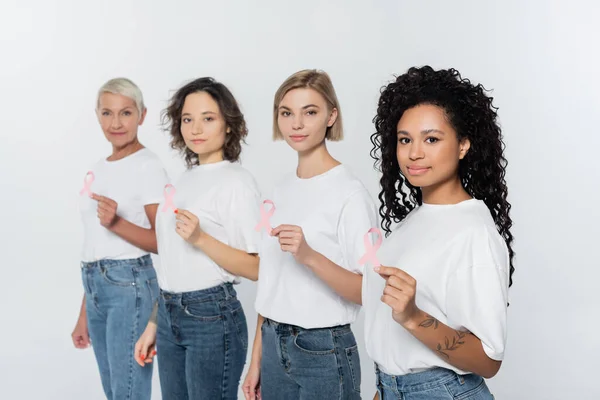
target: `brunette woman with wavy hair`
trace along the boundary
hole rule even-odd
[[[163,115],[163,121],[172,138],[171,146],[181,152],[188,167],[174,187],[166,189],[167,197],[160,206],[156,229],[160,264],[156,267],[160,293],[157,314],[149,322],[146,330],[136,345],[135,359],[142,365],[152,360],[155,343],[160,354],[158,366],[163,399],[236,399],[240,377],[246,360],[248,336],[245,314],[234,287],[242,277],[256,281],[258,274],[258,234],[254,228],[259,219],[259,189],[252,175],[238,163],[244,137],[248,134],[246,124],[237,102],[227,87],[211,78],[200,78],[185,85],[175,93]]]
[[[371,153],[381,171],[380,213],[387,238],[377,253],[382,265],[368,268],[364,278],[363,299],[366,315],[365,326],[367,350],[376,363],[378,397],[385,399],[493,399],[483,379],[493,377],[499,370],[505,351],[508,289],[512,282],[513,258],[510,210],[505,179],[506,161],[503,154],[504,146],[495,108],[482,85],[474,85],[453,69],[439,71],[426,66],[410,69],[383,89],[374,121],[377,131],[371,136],[374,147]]]

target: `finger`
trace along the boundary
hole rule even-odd
[[[416,282],[414,278],[410,275],[401,269],[393,267],[380,266],[378,270],[375,270],[385,279],[390,276],[394,275],[402,279],[407,282],[411,283],[411,284]]]
[[[278,236],[280,239],[283,238],[298,238],[300,237],[299,233],[291,231],[281,231]]]
[[[408,291],[412,288],[411,284],[404,279],[396,275],[394,275],[387,277],[385,285],[390,286],[403,291]]]
[[[297,246],[291,245],[281,245],[281,250],[285,252],[289,252],[293,254],[295,254],[297,250]]]
[[[187,210],[183,209],[178,209],[177,217],[182,217],[192,221],[198,218],[194,214]]]
[[[381,297],[381,301],[385,304],[389,306],[393,311],[400,312],[405,309],[405,303],[398,299],[388,295],[384,295]]]
[[[106,213],[109,213],[114,212],[115,208],[106,203],[102,202],[99,202],[98,205],[97,209],[102,211]]]
[[[97,201],[103,201],[101,200],[105,198],[106,197],[96,194],[97,193],[93,193],[89,196],[93,199]]]
[[[301,228],[295,225],[294,225],[283,224],[279,225],[273,229],[272,234],[273,236],[277,236],[280,232],[285,231],[297,232],[301,232]]]
[[[386,286],[383,291],[383,296],[388,296],[394,299],[399,300],[405,300],[410,297],[407,292],[401,290],[390,286]]]
[[[297,245],[301,242],[300,241],[299,239],[294,237],[292,238],[282,238],[280,235],[279,239],[279,243],[281,244],[290,245]]]

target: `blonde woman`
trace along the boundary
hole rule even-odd
[[[337,141],[342,139],[342,123],[340,107],[331,80],[325,72],[305,69],[289,77],[276,92],[273,112],[274,140],[282,139],[297,153],[298,165],[295,171],[284,178],[276,185],[263,214],[270,216],[269,227],[264,226],[260,252],[259,278],[256,307],[259,316],[251,363],[243,388],[246,399],[254,399],[259,395],[266,399],[359,399],[361,378],[360,363],[356,341],[350,326],[359,312],[361,300],[362,269],[359,260],[364,249],[364,233],[377,224],[376,209],[366,188],[345,166],[330,155],[325,140]]]
[[[138,141],[138,130],[147,115],[141,91],[132,81],[118,77],[105,83],[98,92],[96,113],[103,132],[112,147],[111,154],[95,163],[85,175],[80,193],[80,209],[84,230],[84,244],[82,254],[81,272],[85,292],[78,321],[72,335],[75,347],[83,349],[92,344],[98,365],[104,391],[108,399],[150,399],[152,368],[142,368],[132,358],[135,342],[144,329],[158,295],[157,279],[150,255],[158,250],[154,225],[158,204],[162,198],[167,176],[157,156]]]

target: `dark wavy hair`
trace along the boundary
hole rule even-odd
[[[379,210],[382,220],[381,224],[386,236],[390,234],[392,222],[397,223],[401,221],[418,205],[422,205],[422,193],[420,188],[412,186],[402,174],[397,159],[397,125],[405,111],[419,105],[425,104],[434,105],[444,110],[447,120],[455,130],[459,140],[466,138],[470,141],[470,148],[466,155],[459,163],[458,174],[466,191],[473,197],[484,201],[490,211],[499,232],[507,244],[510,261],[510,271],[509,286],[511,286],[514,269],[513,262],[514,252],[512,248],[513,236],[510,231],[512,221],[509,214],[511,206],[507,199],[507,188],[505,176],[507,162],[504,156],[504,144],[500,128],[497,122],[497,109],[493,104],[493,98],[486,95],[486,90],[481,84],[475,85],[463,78],[456,69],[436,70],[428,66],[410,68],[406,73],[397,77],[395,81],[382,88],[376,115],[373,120],[377,131],[370,136],[373,147],[370,154],[375,161],[375,167],[383,174],[380,180],[381,190],[378,197],[381,203]]]
[[[183,154],[188,168],[199,164],[198,156],[186,146],[181,130],[181,114],[186,97],[190,94],[198,92],[207,92],[218,105],[221,113],[225,120],[226,126],[230,127],[230,132],[226,134],[223,150],[223,156],[225,160],[238,161],[242,150],[242,144],[248,133],[244,117],[234,96],[226,86],[210,77],[203,77],[190,82],[179,89],[171,98],[168,106],[162,113],[162,124],[164,128],[171,136],[171,147]]]

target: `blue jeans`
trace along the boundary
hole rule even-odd
[[[380,400],[492,400],[493,398],[483,378],[475,374],[459,375],[453,371],[443,368],[436,368],[422,372],[400,376],[393,376],[383,373],[376,366],[376,384]]]
[[[200,400],[237,399],[238,387],[247,356],[248,333],[245,315],[232,284],[227,283],[211,288],[192,292],[172,293],[161,291],[158,314],[157,356],[162,395],[163,399],[176,400]]]
[[[306,329],[265,319],[262,329],[261,390],[262,398],[266,400],[306,400],[310,399],[345,400],[360,399],[361,370],[357,344],[349,325],[316,329]]]
[[[147,255],[137,259],[121,260],[103,260],[95,262],[82,262],[82,279],[85,292],[88,328],[93,348],[98,365],[104,391],[108,400],[136,399],[145,400],[151,398],[152,364],[142,368],[134,361],[134,345],[145,328],[158,295],[158,287],[155,273],[150,255]]]

